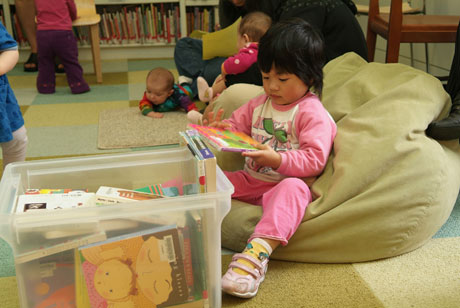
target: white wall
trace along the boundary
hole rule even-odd
[[[454,43],[443,44],[433,43],[428,45],[428,51],[430,67],[430,73],[439,76],[447,76],[449,72],[453,57],[454,51]],[[426,0],[426,10],[427,14],[460,15],[460,0]],[[413,44],[414,52],[414,67],[426,71],[425,48],[425,44]],[[375,62],[385,62],[386,41],[380,37],[378,37],[375,58]],[[401,47],[399,62],[404,64],[411,65],[410,50],[410,44],[404,42]],[[367,32],[367,15],[359,15],[357,18],[363,29],[365,36]],[[368,5],[369,1],[367,0],[353,0],[357,4],[361,4]],[[412,5],[416,7],[421,5],[422,0],[412,0]],[[390,0],[380,0],[380,6],[390,5]]]

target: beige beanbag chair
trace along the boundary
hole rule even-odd
[[[275,259],[308,262],[359,262],[394,256],[414,250],[428,241],[446,221],[455,203],[460,188],[460,149],[458,140],[441,143],[426,136],[425,131],[429,123],[447,115],[450,108],[450,98],[437,79],[423,72],[401,64],[368,63],[355,54],[349,53],[328,63],[325,67],[325,81],[322,101],[337,123],[338,131],[332,154],[324,171],[311,188],[317,199],[309,205],[301,225],[287,246],[279,247],[271,257]],[[238,251],[243,249],[261,214],[261,207],[232,200],[232,209],[222,223],[222,242],[224,247]],[[223,107],[227,115],[235,108],[263,90],[259,87],[244,85],[234,85],[223,92],[216,103],[216,109]],[[218,162],[226,171],[241,168],[241,157],[233,155],[218,153]]]

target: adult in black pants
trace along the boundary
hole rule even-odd
[[[435,139],[442,140],[460,139],[460,24],[459,24],[455,46],[455,52],[447,83],[445,88],[451,97],[452,101],[452,106],[448,117],[439,121],[431,123],[426,131],[427,135]]]
[[[253,11],[262,11],[271,17],[274,24],[278,21],[293,17],[300,17],[319,29],[323,36],[325,44],[326,61],[329,61],[348,52],[353,51],[367,60],[367,46],[363,32],[349,5],[354,2],[347,0],[229,0],[219,0],[219,20],[222,28],[229,26],[241,16]],[[206,61],[202,60],[202,44],[200,40],[189,38],[182,38],[176,44],[174,58],[179,75],[191,78],[192,82],[192,91],[196,91],[196,78],[200,76],[205,78],[208,84],[212,84],[220,72],[220,67],[225,58],[216,58]],[[245,74],[226,76],[226,87],[238,83],[247,83],[262,85],[262,80],[256,63],[252,69]]]

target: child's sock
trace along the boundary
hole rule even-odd
[[[263,258],[267,258],[272,254],[272,249],[270,245],[264,240],[260,238],[255,238],[249,243],[248,243],[245,249],[242,253],[249,255],[259,260]],[[241,263],[246,266],[250,268],[255,268],[253,264],[248,261],[244,259],[238,259],[237,262]],[[233,268],[233,271],[241,275],[247,275],[248,273],[241,269],[237,268]]]
[[[178,77],[178,81],[179,85],[181,85],[185,83],[186,84],[192,84],[193,80],[192,78],[185,76],[182,75]]]
[[[199,112],[195,110],[192,110],[187,113],[187,118],[189,122],[190,123],[202,125],[202,119],[203,115]]]
[[[199,77],[198,76],[197,81],[198,94],[200,101],[204,102],[208,102],[212,99],[213,91],[211,87],[209,87],[209,86],[205,79],[201,77]]]

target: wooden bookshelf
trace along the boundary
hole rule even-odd
[[[101,39],[101,55],[103,59],[150,58],[165,58],[172,57],[176,40],[186,36],[197,27],[201,30],[211,31],[215,29],[214,23],[218,23],[218,14],[217,10],[218,0],[95,0],[96,10],[101,16],[101,22],[99,27]],[[20,42],[15,21],[15,13],[14,0],[0,0],[0,4],[6,28],[20,44],[20,61],[25,61],[28,56],[28,49],[27,42]],[[79,41],[79,59],[84,60],[91,59],[91,50],[85,39],[85,30],[78,29],[75,33]],[[154,35],[159,29],[165,32],[160,36]],[[126,37],[126,30],[131,33],[131,37]],[[153,9],[158,9],[159,15],[155,15]],[[129,31],[128,23],[132,23]],[[158,16],[157,21],[152,16]],[[123,32],[123,23],[126,28]]]

